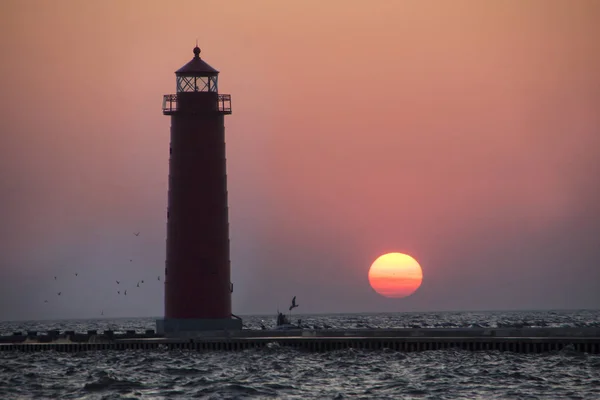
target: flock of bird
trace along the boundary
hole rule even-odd
[[[121,290],[121,281],[117,280],[115,280],[116,285],[120,285],[115,289],[117,294],[117,295],[121,295],[121,291],[124,296],[127,296],[127,289],[125,289]],[[139,280],[136,284],[136,288],[140,288],[145,282],[144,280]],[[134,232],[133,235],[137,237],[140,235],[140,232]],[[62,295],[62,291],[58,291],[55,295],[60,296]],[[73,276],[77,277],[79,276],[79,272],[75,272]],[[54,276],[54,280],[58,282],[58,276]],[[45,299],[43,303],[49,303],[49,299]],[[161,275],[157,276],[157,280],[160,281],[160,276]],[[100,315],[104,315],[104,310],[102,310]],[[133,258],[128,261],[133,262]]]

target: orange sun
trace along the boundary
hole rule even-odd
[[[421,285],[423,276],[421,267],[415,259],[408,255],[400,253],[388,253],[377,258],[371,266],[368,275],[369,281],[371,286],[376,292],[385,297],[392,298],[401,298],[406,297],[414,293]]]

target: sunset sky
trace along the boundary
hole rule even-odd
[[[219,92],[232,94],[233,115],[226,117],[233,294],[233,310],[235,314],[274,313],[297,295],[300,313],[577,308],[600,308],[600,2],[595,0],[415,1],[308,0],[296,1],[84,1],[2,0],[0,8],[0,320],[85,317],[106,316],[160,316],[163,312],[163,287],[156,277],[164,271],[170,120],[161,113],[162,94],[175,93],[175,70],[189,61],[197,38],[205,61],[220,71]],[[412,297],[386,300],[369,286],[368,268],[379,255],[393,251],[411,254],[423,268],[423,284]],[[116,295],[115,279],[135,287],[136,280],[145,279],[145,286],[126,298]]]

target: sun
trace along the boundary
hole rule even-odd
[[[411,256],[401,253],[388,253],[377,258],[370,267],[368,275],[370,285],[377,293],[385,297],[392,298],[404,298],[414,293],[421,285],[423,276],[421,267],[417,261]]]

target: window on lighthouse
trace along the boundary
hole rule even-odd
[[[197,77],[179,76],[177,79],[177,92],[218,92],[218,83],[217,85],[218,77],[216,76],[201,76]]]

